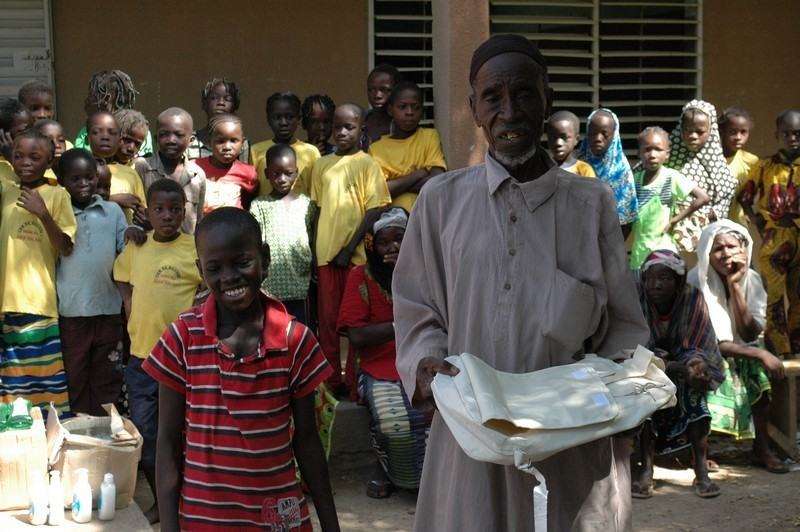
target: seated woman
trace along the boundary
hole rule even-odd
[[[738,439],[754,439],[752,462],[774,473],[788,473],[788,467],[770,448],[767,427],[771,385],[770,379],[783,379],[783,365],[780,359],[762,348],[758,338],[764,329],[767,296],[759,274],[749,268],[751,258],[752,240],[747,230],[742,226],[729,220],[722,220],[707,226],[702,232],[697,246],[698,264],[689,274],[687,281],[703,293],[720,350],[724,356],[725,382],[713,393],[708,395],[708,405],[712,414],[711,429],[731,435]]]
[[[372,420],[371,429],[372,443],[377,453],[378,463],[367,488],[367,496],[374,498],[386,498],[397,488],[418,489],[429,423],[422,413],[413,408],[403,388],[395,366],[396,348],[395,344],[391,288],[392,277],[408,218],[406,211],[401,208],[392,208],[383,212],[372,228],[372,242],[366,241],[367,264],[355,267],[350,271],[339,313],[337,328],[339,333],[348,336],[351,346],[359,351],[359,371],[358,390],[360,399],[367,404]]]
[[[637,498],[650,498],[653,493],[653,462],[655,453],[668,454],[691,446],[695,476],[695,493],[701,497],[716,497],[721,489],[708,477],[707,460],[707,436],[709,432],[711,415],[706,404],[706,392],[716,389],[724,379],[722,360],[702,293],[686,282],[685,262],[673,251],[659,250],[647,256],[640,271],[638,286],[641,306],[650,329],[650,338],[647,346],[665,361],[667,374],[676,385],[677,406],[658,411],[645,424],[637,441],[637,449],[632,458],[632,495]]]

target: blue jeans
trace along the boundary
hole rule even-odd
[[[155,471],[156,443],[158,424],[158,383],[142,369],[143,360],[131,355],[125,370],[125,381],[127,386],[130,418],[143,437],[141,464],[144,472]]]

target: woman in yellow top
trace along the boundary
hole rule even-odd
[[[750,132],[752,128],[752,120],[749,113],[742,108],[731,107],[724,110],[718,120],[721,144],[729,168],[738,182],[736,198],[741,194],[744,184],[747,180],[750,169],[758,163],[758,156],[745,150],[744,147],[748,141]],[[732,201],[730,210],[729,218],[745,227],[749,227],[749,222],[739,201]]]
[[[423,113],[423,95],[421,90],[415,83],[408,81],[401,81],[394,86],[386,105],[387,111],[391,119],[390,133],[369,146],[369,154],[381,165],[392,199],[392,205],[401,207],[410,212],[418,193],[429,179],[444,172],[447,168],[438,132],[432,128],[419,128]]]

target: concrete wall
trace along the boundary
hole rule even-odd
[[[353,101],[366,106],[365,80],[368,69],[368,0],[242,0],[232,3],[207,0],[114,2],[108,4],[112,12],[107,12],[94,0],[53,1],[53,30],[59,119],[71,138],[84,123],[83,103],[91,75],[98,70],[119,68],[129,74],[140,92],[136,106],[154,123],[156,115],[168,106],[179,105],[191,112],[199,129],[206,122],[200,104],[200,93],[206,81],[214,77],[227,77],[239,83],[242,94],[240,113],[248,137],[253,141],[263,140],[268,134],[264,110],[266,97],[274,91],[291,89],[302,98],[316,92],[328,93],[336,102]]]
[[[704,0],[704,22],[703,26],[704,48],[704,98],[714,104],[720,112],[727,106],[742,106],[752,114],[756,125],[747,149],[762,156],[775,152],[778,146],[774,136],[774,121],[777,114],[787,108],[800,108],[800,70],[795,65],[795,53],[800,47],[800,31],[796,22],[800,19],[800,3],[796,0]]]

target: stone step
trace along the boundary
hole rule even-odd
[[[329,463],[331,469],[342,471],[361,467],[375,462],[375,454],[370,442],[370,418],[367,408],[348,400],[341,400],[337,405],[335,418],[331,438],[331,449]]]

